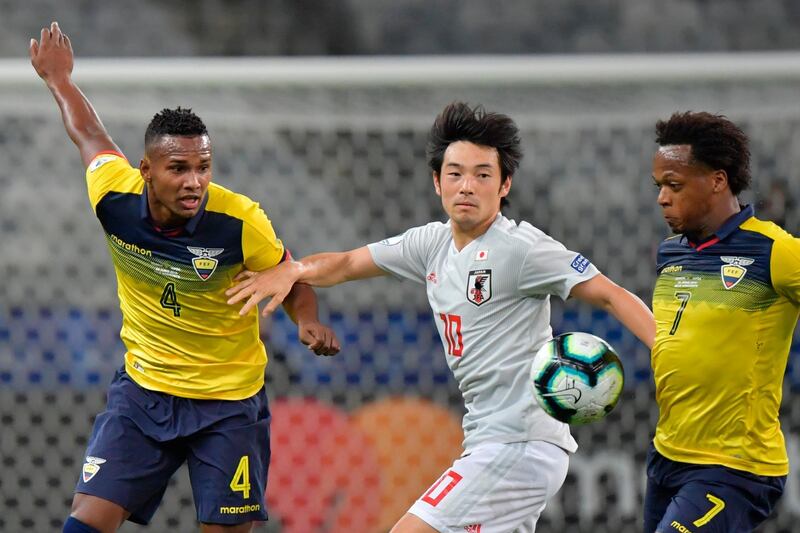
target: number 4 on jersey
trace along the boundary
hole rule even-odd
[[[181,307],[178,302],[174,282],[169,282],[165,286],[161,296],[160,303],[163,308],[172,310],[175,317],[180,317],[180,313]]]

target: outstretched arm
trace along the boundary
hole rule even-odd
[[[613,282],[601,273],[589,280],[578,284],[573,287],[570,295],[601,309],[608,311],[643,342],[648,348],[652,348],[655,338],[656,327],[653,315],[649,308],[636,296]]]
[[[265,316],[273,311],[283,302],[296,282],[325,287],[353,280],[379,276],[387,274],[376,265],[367,246],[346,252],[334,253],[323,253],[309,256],[299,261],[290,261],[282,263],[268,270],[257,273],[246,271],[237,276],[239,283],[227,291],[228,303],[233,304],[247,299],[239,314],[244,315],[266,297],[272,298],[261,313]]]
[[[57,22],[53,22],[50,27],[41,29],[40,41],[31,38],[29,49],[32,64],[38,75],[42,78],[53,95],[61,111],[63,121],[68,135],[78,148],[85,167],[100,151],[120,151],[108,134],[91,104],[71,79],[73,64],[73,52],[69,38],[61,32]]]

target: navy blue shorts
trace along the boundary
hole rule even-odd
[[[270,456],[269,435],[270,412],[264,387],[253,397],[238,401],[186,399],[142,388],[131,379],[123,369],[117,372],[108,391],[107,409],[96,418],[76,492],[96,496],[116,503],[131,513],[130,520],[144,525],[149,522],[161,500],[171,476],[186,461],[188,465],[198,520],[203,523],[230,525],[267,519],[264,497]]]
[[[688,464],[669,460],[656,451],[651,443],[647,461],[647,486],[644,504],[644,533],[678,533],[749,533],[768,518],[783,492],[787,476],[761,476],[721,466]]]

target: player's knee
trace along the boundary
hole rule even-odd
[[[100,533],[115,532],[130,515],[125,509],[117,504],[105,499],[82,493],[75,493],[73,500],[70,517],[78,524],[91,528],[86,530],[76,528],[76,532],[88,531]],[[63,531],[71,533],[72,529]]]
[[[99,530],[94,528],[72,516],[70,516],[66,521],[63,528],[62,533],[103,533]]]

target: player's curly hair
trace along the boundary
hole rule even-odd
[[[736,195],[749,188],[751,182],[749,140],[742,130],[726,117],[705,112],[688,112],[676,112],[667,120],[658,121],[655,128],[656,142],[659,146],[674,145],[689,145],[691,149],[692,164],[700,164],[715,170],[722,170],[726,172],[730,189]]]
[[[498,151],[502,183],[516,172],[523,156],[518,128],[512,119],[506,115],[487,111],[480,105],[471,108],[467,103],[457,101],[448,104],[436,118],[429,134],[427,150],[428,164],[433,171],[440,174],[445,151],[452,142],[467,141],[478,145],[492,147]],[[508,205],[504,197],[501,202],[501,206]]]
[[[189,137],[207,135],[208,131],[202,120],[188,108],[179,107],[173,109],[163,108],[159,113],[155,114],[148,126],[145,133],[145,148],[149,147],[155,141],[159,138],[166,135],[183,136]]]

